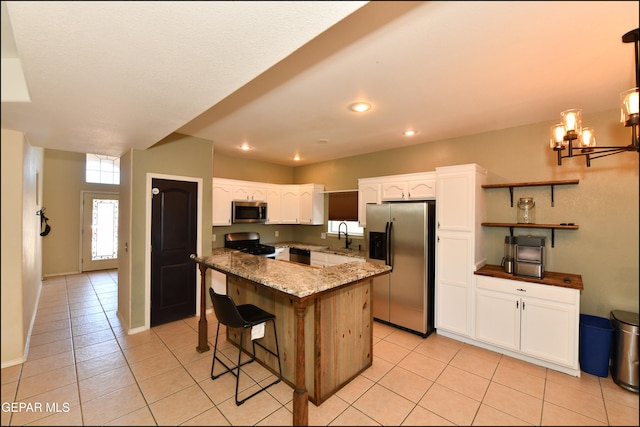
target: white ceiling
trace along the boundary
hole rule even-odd
[[[146,149],[174,131],[214,141],[214,150],[285,165],[301,165],[380,150],[558,119],[562,110],[579,107],[586,113],[618,108],[620,92],[635,86],[634,45],[622,43],[622,35],[638,26],[639,2],[634,1],[356,2],[185,2],[2,1],[2,50],[3,72],[2,127],[25,132],[32,146],[120,156],[131,148]],[[31,102],[6,102],[5,63],[21,64]],[[357,100],[369,101],[374,107],[366,114],[351,113],[346,106]],[[411,139],[400,134],[409,127],[419,132]],[[255,149],[241,153],[237,147],[245,141]],[[294,153],[303,159],[293,162]]]

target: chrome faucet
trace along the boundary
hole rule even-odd
[[[349,249],[349,245],[350,245],[352,241],[348,239],[348,226],[345,221],[343,221],[339,224],[338,229],[338,239],[340,240],[341,231],[341,227],[344,223],[345,229],[346,231],[344,232],[345,238],[345,249]]]

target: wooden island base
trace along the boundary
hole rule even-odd
[[[319,294],[300,299],[246,279],[227,275],[227,291],[237,304],[254,304],[276,315],[276,325],[284,381],[295,389],[294,401],[298,392],[300,401],[305,400],[302,394],[308,393],[308,400],[318,406],[354,378],[371,366],[373,340],[371,302],[371,278]],[[296,390],[296,373],[303,373],[296,370],[297,344],[303,344],[305,389]],[[278,364],[274,356],[256,346],[256,357],[275,374],[278,370]],[[240,330],[228,328],[227,339],[238,346]],[[270,327],[265,330],[264,344],[271,348],[276,347]],[[245,334],[244,351],[251,352],[250,334]],[[302,328],[297,326],[298,322],[302,323]]]

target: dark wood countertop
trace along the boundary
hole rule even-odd
[[[548,285],[583,290],[583,284],[581,275],[555,272],[545,271],[542,279],[531,277],[518,276],[513,274],[506,273],[501,266],[495,265],[486,265],[474,272],[474,274],[498,278]]]

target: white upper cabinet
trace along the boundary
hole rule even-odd
[[[380,197],[380,182],[370,182],[366,179],[360,179],[358,186],[358,222],[361,227],[366,227],[366,208],[367,204],[378,204],[381,202]]]
[[[217,181],[214,177],[212,185],[212,225],[217,226],[224,226],[231,225],[231,218],[232,210],[231,206],[232,198],[232,185],[225,182]]]
[[[381,200],[386,201],[402,200],[406,200],[408,196],[407,183],[403,181],[396,182],[385,182],[381,183]]]
[[[435,200],[436,194],[436,176],[435,172],[423,172],[416,173],[364,178],[358,180],[359,201],[358,202],[358,218],[360,227],[366,227],[366,205],[370,203],[378,204],[382,202],[393,201],[402,201]]]
[[[285,224],[299,224],[299,211],[300,207],[299,196],[299,189],[297,185],[283,185],[281,191],[281,216],[280,223]]]
[[[267,219],[266,224],[293,224],[320,225],[324,223],[324,186],[319,184],[285,185],[217,178],[213,178],[213,225],[232,225],[231,202],[240,200],[245,201],[267,202]]]
[[[255,186],[242,184],[240,185],[235,185],[233,188],[233,200],[254,201],[267,201],[267,190],[266,186]]]
[[[434,172],[429,172],[425,173],[407,174],[384,177],[380,177],[381,181],[381,201],[387,201],[425,200],[435,199],[436,193],[436,176]]]
[[[436,195],[436,182],[435,175],[431,175],[431,176],[416,180],[412,180],[407,182],[407,196],[408,200],[431,200],[435,199]]]
[[[272,186],[267,188],[266,192],[267,210],[267,224],[277,224],[281,223],[282,212],[281,191],[281,186]]]

